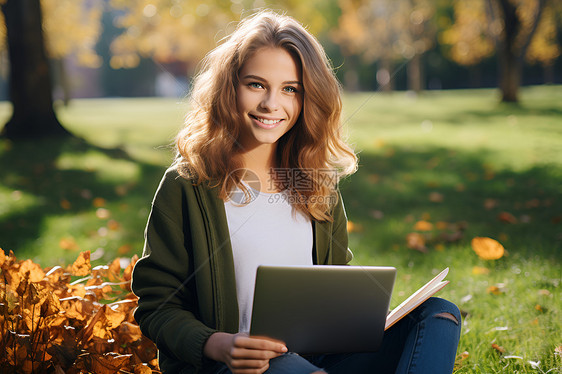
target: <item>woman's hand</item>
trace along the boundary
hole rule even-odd
[[[285,353],[287,349],[284,343],[273,339],[257,337],[250,337],[245,334],[231,334],[218,332],[211,335],[204,346],[204,354],[208,357],[216,361],[224,362],[232,372],[234,374],[261,374],[269,368],[269,360]]]

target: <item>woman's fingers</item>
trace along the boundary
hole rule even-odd
[[[287,352],[287,348],[283,342],[276,340],[268,338],[258,337],[252,337],[245,335],[240,334],[236,334],[233,338],[233,347],[252,349],[257,350],[263,350],[276,352],[281,353]]]
[[[269,360],[285,353],[287,349],[284,343],[273,339],[258,337],[253,337],[243,334],[235,334],[232,338],[228,355],[228,360],[227,364],[234,374],[260,374],[266,371],[269,367]]]

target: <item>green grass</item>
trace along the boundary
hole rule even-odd
[[[360,170],[341,184],[349,220],[359,229],[349,234],[356,265],[392,265],[399,269],[392,303],[393,307],[444,267],[450,266],[449,284],[439,295],[458,304],[464,315],[462,335],[458,353],[468,352],[467,358],[458,361],[457,373],[561,373],[562,361],[553,351],[562,344],[561,292],[562,203],[562,86],[525,87],[520,106],[498,104],[496,90],[434,91],[416,97],[406,93],[383,94],[375,93],[348,94],[344,96],[345,128],[360,157]],[[80,250],[91,250],[102,264],[119,255],[141,254],[143,231],[154,190],[173,153],[168,146],[181,123],[185,105],[172,100],[154,99],[108,99],[100,100],[74,100],[70,107],[57,109],[64,126],[87,141],[12,143],[0,139],[0,247],[46,266],[72,262]],[[470,240],[476,236],[487,236],[501,241],[509,254],[496,261],[481,261],[471,249]],[[414,224],[422,219],[448,228],[427,233],[427,253],[407,248],[406,235],[414,231]],[[9,116],[9,105],[0,102],[0,124]],[[510,224],[497,217],[504,211],[515,219]],[[473,267],[488,268],[489,274],[473,274]],[[502,292],[498,295],[486,292],[489,286],[498,286]],[[492,343],[506,349],[502,356],[492,347]]]

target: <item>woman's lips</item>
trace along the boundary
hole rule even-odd
[[[268,119],[251,115],[250,116],[257,125],[262,128],[267,129],[271,129],[279,125],[283,120],[284,119]]]

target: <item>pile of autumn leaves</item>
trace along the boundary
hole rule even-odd
[[[0,372],[5,373],[15,372],[20,373],[44,372],[51,373],[78,373],[82,372],[105,373],[151,373],[158,370],[155,345],[142,335],[132,316],[138,299],[131,293],[130,284],[132,268],[139,257],[134,256],[125,268],[121,268],[122,259],[118,258],[108,265],[92,268],[90,264],[90,252],[82,252],[74,263],[66,268],[58,266],[45,270],[30,260],[18,261],[12,252],[7,256],[0,248],[0,348]]]

